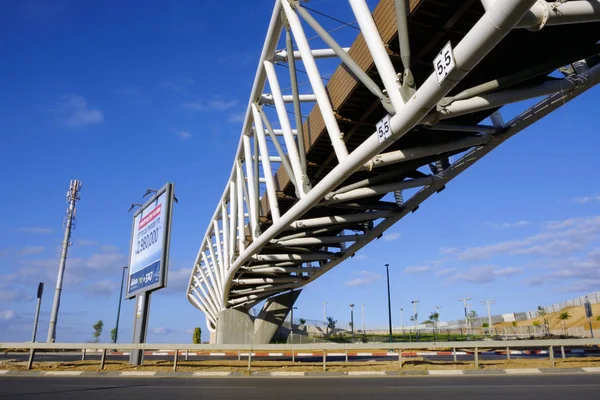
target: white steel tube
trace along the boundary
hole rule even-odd
[[[315,205],[330,191],[365,163],[390,145],[418,123],[464,76],[478,64],[481,60],[514,26],[536,0],[504,0],[500,6],[495,6],[479,20],[458,45],[454,52],[456,67],[440,85],[434,73],[430,76],[411,99],[407,103],[403,109],[391,119],[392,137],[380,144],[375,132],[347,157],[345,162],[338,165],[317,184],[309,193],[282,216],[278,223],[274,224],[247,248],[246,252],[237,259],[228,273],[228,281],[250,256],[258,251],[276,235],[281,232],[307,210]],[[223,295],[226,301],[228,296],[227,287]]]
[[[205,283],[208,290],[209,295],[216,309],[220,309],[223,303],[221,299],[219,299],[215,289],[217,283],[212,280],[215,284],[211,284],[208,273],[205,269],[210,269],[210,265],[208,264],[204,251],[201,255],[202,262],[204,263],[204,267],[201,265],[198,269],[201,274],[202,278]]]
[[[299,94],[299,102],[317,102],[317,97],[313,94]],[[271,105],[275,104],[274,96],[271,94],[263,94],[260,100],[260,104],[267,104]],[[293,103],[294,99],[293,95],[282,95],[283,103]]]
[[[345,193],[335,194],[330,197],[326,197],[324,203],[328,204],[353,200],[392,192],[396,190],[402,190],[412,188],[425,186],[433,184],[435,180],[435,176],[427,176],[429,177],[420,178],[394,183],[351,190]]]
[[[215,235],[217,253],[219,269],[219,278],[222,283],[225,280],[223,279],[225,268],[226,268],[222,250],[221,236],[219,232],[218,220],[213,220],[213,224]]]
[[[222,279],[225,283],[225,276],[226,272],[229,268],[230,264],[229,247],[229,223],[227,213],[227,208],[225,203],[221,201],[221,209],[222,233],[223,258],[223,262]]]
[[[312,273],[319,268],[303,267],[294,266],[292,267],[272,267],[256,268],[252,268],[252,271],[258,273]]]
[[[298,184],[297,188],[301,197],[305,194],[304,187],[304,179],[298,151],[295,143],[285,105],[283,101],[276,73],[272,62],[268,61],[264,62],[265,71],[267,75],[270,87],[274,98],[276,111],[284,134],[284,138],[295,180]]]
[[[274,181],[274,177],[268,154],[268,149],[265,137],[265,132],[263,128],[262,120],[256,104],[252,104],[252,108],[255,127],[255,138],[258,142],[260,155],[262,159],[262,166],[265,179],[267,195],[269,202],[272,220],[275,222],[280,218],[280,214],[279,209]]]
[[[242,176],[241,167],[236,160],[236,167],[237,171],[236,175],[237,181],[237,214],[238,244],[238,251],[241,255],[245,248],[245,235],[244,206],[244,202],[243,183]]]
[[[531,9],[517,25],[520,28],[529,28],[534,30],[539,29],[546,25],[550,26],[557,25],[596,22],[600,20],[600,2],[597,0],[580,0],[576,1],[570,1],[563,3],[558,2],[545,4],[541,2],[536,3]]]
[[[365,0],[349,0],[349,2],[360,28],[362,34],[373,58],[376,67],[396,114],[400,112],[404,106],[404,102],[400,93],[397,74],[386,51],[383,43]]]
[[[379,219],[380,218],[386,218],[394,214],[390,211],[376,211],[374,212],[336,216],[319,217],[294,221],[285,226],[283,230],[293,230],[306,229],[323,226],[328,226],[353,222],[360,222]],[[285,217],[285,215],[281,218]]]
[[[243,142],[245,158],[245,162],[247,182],[248,200],[248,211],[250,218],[251,237],[255,238],[256,236],[258,221],[258,207],[259,195],[256,191],[252,152],[250,138],[248,135],[243,135]]]
[[[206,279],[206,283],[209,288],[209,290],[215,297],[214,301],[215,301],[217,305],[222,305],[222,300],[217,296],[217,291],[221,292],[222,288],[220,287],[218,282],[215,277],[215,273],[213,272],[214,268],[213,267],[207,258],[205,253],[203,251],[202,256],[202,260],[204,263],[204,268],[200,268],[203,272]],[[217,290],[215,292],[215,286]]]
[[[492,138],[492,134],[486,134],[479,136],[466,138],[447,143],[437,145],[422,147],[417,147],[383,153],[376,156],[365,165],[362,169],[370,170],[376,168],[392,164],[399,163],[424,158],[443,153],[455,151],[486,143]]]
[[[201,303],[202,299],[193,295],[188,295],[188,299],[189,299],[194,302],[195,305],[205,314],[207,319],[208,319],[214,323],[215,318],[211,311],[204,305],[206,304]]]
[[[296,194],[299,199],[301,190],[297,187],[303,182],[297,182],[293,171],[287,156],[285,154],[278,140],[275,135],[271,125],[267,117],[262,108],[258,108],[261,115],[262,120],[265,125],[267,131],[273,143],[280,158],[280,162],[281,162],[291,182],[296,189]]]
[[[288,64],[290,77],[290,83],[292,91],[295,121],[296,128],[298,132],[297,139],[298,137],[298,147],[303,175],[307,175],[306,149],[305,148],[302,114],[300,102],[300,98],[297,79],[296,65],[295,60],[293,57],[293,43],[289,25],[286,23],[286,47],[289,54]]]
[[[545,96],[560,91],[569,91],[574,89],[574,83],[566,79],[548,81],[537,85],[512,89],[508,89],[479,96],[472,97],[468,99],[455,101],[442,109],[425,117],[421,122],[426,123],[472,113],[501,106],[508,104],[538,97]]]
[[[360,239],[360,235],[356,234],[357,235],[344,235],[340,236],[320,237],[311,237],[292,239],[286,240],[276,241],[276,244],[284,246],[308,246],[328,244],[335,244],[356,241]]]
[[[336,120],[330,100],[323,83],[320,73],[312,56],[310,47],[306,38],[303,28],[297,15],[292,9],[288,0],[283,0],[282,4],[284,11],[289,23],[297,45],[302,57],[303,64],[309,79],[313,91],[317,98],[317,103],[337,158],[340,163],[347,157],[348,153]]]
[[[236,285],[252,285],[273,284],[292,283],[297,281],[302,280],[301,277],[285,277],[280,278],[277,277],[273,278],[254,278],[238,279],[234,279],[233,284]]]
[[[333,38],[312,16],[312,15],[298,4],[297,4],[295,8],[300,15],[315,31],[323,40],[328,45],[337,53],[341,60],[351,71],[365,86],[372,94],[378,97],[388,112],[393,112],[389,98],[383,93],[379,87],[362,69]]]
[[[310,254],[262,254],[254,255],[251,259],[258,261],[286,261],[290,260],[295,261],[312,261],[327,260],[331,259],[336,258],[335,254],[331,253],[314,253]]]
[[[210,302],[209,297],[196,276],[194,274],[193,279],[195,283],[196,285],[197,286],[192,288],[192,291],[210,312],[215,318],[218,312],[216,307]],[[203,296],[196,290],[196,287],[197,287],[201,289]]]
[[[219,261],[215,259],[215,255],[214,250],[212,244],[212,239],[208,239],[210,245],[208,246],[211,260],[212,260],[212,264],[214,268],[213,279],[217,284],[219,288],[219,290],[222,290],[223,286],[222,284],[221,277],[220,267],[218,262]]]
[[[234,263],[234,257],[236,252],[237,246],[236,237],[237,239],[237,216],[238,214],[237,209],[238,205],[237,196],[237,168],[230,185],[230,213],[228,217],[230,224],[229,232],[230,250],[229,254],[230,258],[230,265]],[[235,164],[237,166],[237,160]]]
[[[566,93],[556,93],[541,101],[503,126],[509,129],[496,137],[489,145],[478,147],[464,155],[449,168],[443,171],[439,176],[443,179],[438,180],[435,184],[422,189],[411,198],[405,202],[403,211],[385,220],[363,236],[363,240],[358,241],[346,250],[345,255],[349,255],[355,253],[398,221],[447,183],[509,138],[536,122],[600,82],[600,65],[589,70],[585,77],[577,77],[577,79],[585,84],[578,86],[576,90]],[[310,276],[306,284],[316,279],[343,261],[348,256],[343,256],[321,266],[317,272]]]
[[[332,49],[312,49],[311,53],[315,59],[326,58],[333,58],[339,55]],[[280,50],[275,53],[274,61],[286,62],[288,59],[288,54],[287,50]],[[293,54],[294,59],[298,60],[301,59],[301,55],[300,51],[295,50]],[[341,49],[346,52],[347,52],[351,49],[348,47],[346,47]]]

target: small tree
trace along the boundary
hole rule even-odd
[[[565,334],[565,329],[566,321],[571,318],[571,316],[568,311],[564,311],[560,313],[558,317],[561,322],[562,327],[562,331],[563,337]]]
[[[306,319],[302,318],[299,319],[299,324],[302,325],[306,324]]]
[[[434,331],[438,328],[439,317],[439,313],[437,312],[432,312],[429,316],[429,320],[432,321],[433,325]]]
[[[541,306],[538,306],[536,313],[537,313],[537,316],[542,318],[543,322],[544,328],[546,335],[549,335],[549,319],[547,315],[547,311]]]
[[[201,328],[199,327],[195,327],[193,333],[193,344],[200,344],[201,342]]]
[[[98,342],[103,330],[103,325],[104,325],[102,320],[100,320],[95,324],[93,326],[94,331],[93,335],[94,339],[94,343],[96,343]]]
[[[337,322],[337,320],[334,320],[333,317],[329,316],[328,316],[326,320],[327,320],[327,326],[326,324],[327,330],[327,335],[328,337],[330,333],[335,333],[336,326]]]
[[[111,337],[111,341],[112,343],[116,343],[117,336],[117,332],[116,328],[114,328],[110,331]]]
[[[515,337],[517,336],[516,331],[516,327],[518,326],[518,322],[515,320],[516,321],[512,321],[513,333],[515,336]]]

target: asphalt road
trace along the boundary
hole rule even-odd
[[[600,389],[600,380],[597,374],[583,374],[575,375],[557,374],[533,376],[422,377],[340,378],[222,378],[218,379],[202,378],[137,378],[79,377],[75,378],[49,377],[0,377],[0,399],[42,399],[55,400],[81,399],[92,400],[109,398],[113,400],[133,400],[140,399],[149,400],[170,398],[175,399],[212,399],[261,400],[275,398],[290,400],[299,400],[328,398],[349,400],[356,399],[426,399],[430,400],[455,398],[463,400],[476,399],[496,400],[533,399],[555,400],[596,398]]]

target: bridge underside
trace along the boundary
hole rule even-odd
[[[382,0],[371,15],[363,0],[348,0],[361,31],[348,50],[295,0],[277,0],[254,83],[231,176],[207,230],[191,276],[187,296],[192,304],[205,313],[210,331],[216,330],[220,343],[269,341],[269,334],[258,334],[256,322],[246,318],[248,309],[279,294],[302,287],[356,253],[432,195],[444,189],[448,182],[509,138],[599,83],[600,1],[551,2],[528,0],[446,1],[420,0],[405,1]],[[331,78],[324,80],[318,66],[333,56],[342,61]],[[225,334],[238,321],[253,338]],[[314,33],[322,39],[326,49],[311,49],[306,38]],[[455,66],[448,73],[436,74],[434,59]],[[524,111],[510,117],[501,107],[518,102]],[[300,70],[308,76],[309,86],[297,84]],[[281,87],[291,87],[291,95],[284,94]],[[448,52],[441,51],[449,41],[452,49]],[[378,136],[379,123],[385,135]]]

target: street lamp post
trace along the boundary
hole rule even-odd
[[[120,287],[117,315],[115,330],[115,334],[114,343],[117,343],[119,327],[120,314],[123,295],[123,291],[126,272],[126,271],[128,267],[127,266],[123,266],[122,274],[121,289]]]
[[[401,330],[403,334],[403,308],[400,309],[401,319]]]
[[[326,309],[327,302],[323,302],[324,314],[324,319],[325,335],[328,336],[328,328],[327,324]]]
[[[491,337],[492,327],[492,322],[490,306],[491,304],[495,304],[495,300],[485,300],[480,303],[485,304],[487,304],[488,318],[488,323],[489,327],[488,327]]]
[[[389,264],[385,264],[386,269],[387,283],[388,306],[389,332],[389,339],[390,343],[391,343],[393,339],[392,332],[392,324],[391,303],[390,289],[389,276]]]
[[[464,309],[465,323],[467,331],[467,334],[469,329],[469,324],[467,308],[467,301],[472,299],[470,298],[462,298],[457,300],[463,302]]]
[[[294,325],[293,310],[296,309],[298,308],[296,307],[291,307],[290,311],[291,327],[290,331],[291,341],[293,344],[293,323]]]
[[[365,332],[364,313],[364,307],[366,303],[362,303],[361,306],[361,317],[362,333],[364,336]]]
[[[351,329],[351,336],[354,337],[354,329],[353,312],[354,305],[353,303],[349,304],[349,305],[351,309],[351,317],[350,321]]]
[[[418,300],[414,300],[410,302],[413,304],[414,308],[414,314],[415,332],[417,336],[418,334],[418,320],[417,303],[420,301]]]

